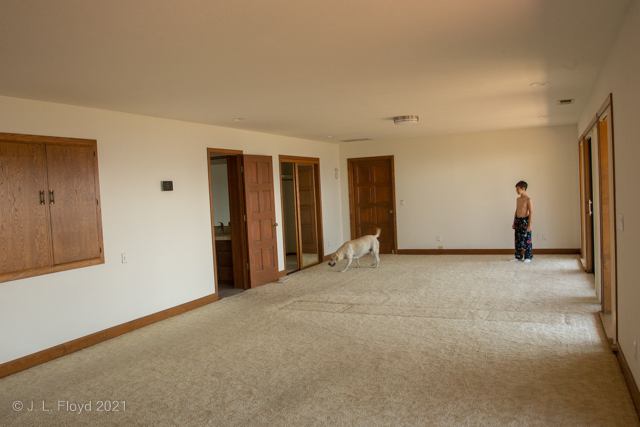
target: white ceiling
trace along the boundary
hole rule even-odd
[[[273,0],[267,1],[149,0],[0,0],[0,95],[92,107],[325,141],[359,138],[383,139],[484,130],[577,123],[591,88],[601,68],[631,0]],[[421,116],[417,126],[394,126],[390,117],[409,114]],[[557,99],[576,98],[572,106],[557,106]],[[546,87],[529,87],[530,82],[549,81]]]

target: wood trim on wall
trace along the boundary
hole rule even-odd
[[[83,349],[135,330],[206,305],[218,300],[218,294],[212,294],[199,299],[140,318],[91,334],[21,358],[10,361],[0,365],[0,379],[8,376],[46,362]]]
[[[634,405],[637,413],[640,418],[640,390],[636,381],[628,365],[625,357],[620,347],[618,345],[615,353],[617,358],[620,366],[632,399]]]
[[[598,120],[598,115],[595,115],[592,119],[587,127],[578,140],[578,144],[583,140],[587,138],[588,134],[592,131],[594,126],[597,124]]]
[[[514,249],[399,249],[397,254],[406,255],[501,255],[514,254]],[[570,249],[562,249],[533,249],[532,252],[535,255],[541,255],[580,254],[580,248]]]

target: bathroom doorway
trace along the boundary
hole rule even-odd
[[[248,286],[247,269],[243,268],[246,263],[246,241],[243,204],[244,196],[242,189],[242,153],[231,150],[208,149],[210,194],[214,248],[214,257],[216,289],[220,299],[243,292]]]
[[[320,184],[319,159],[312,158],[285,156],[280,155],[280,162],[283,223],[283,237],[285,252],[285,265],[287,274],[321,263],[324,260]]]

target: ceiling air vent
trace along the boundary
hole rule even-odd
[[[366,138],[359,138],[355,139],[341,140],[341,142],[352,142],[365,141],[369,141],[372,139]]]
[[[558,100],[557,103],[559,105],[567,105],[572,104],[574,103],[574,99],[560,99],[562,100]]]

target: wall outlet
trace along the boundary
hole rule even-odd
[[[122,262],[123,264],[127,263],[127,261],[126,254],[124,253],[121,254]]]
[[[542,240],[541,234],[538,234],[537,236],[537,240]]]
[[[441,236],[438,235],[437,237],[436,235],[436,239],[439,243],[442,239],[441,240]]]
[[[404,206],[405,204],[405,200],[400,200],[400,204]]]
[[[547,235],[546,234],[542,234],[542,240],[547,240]]]

